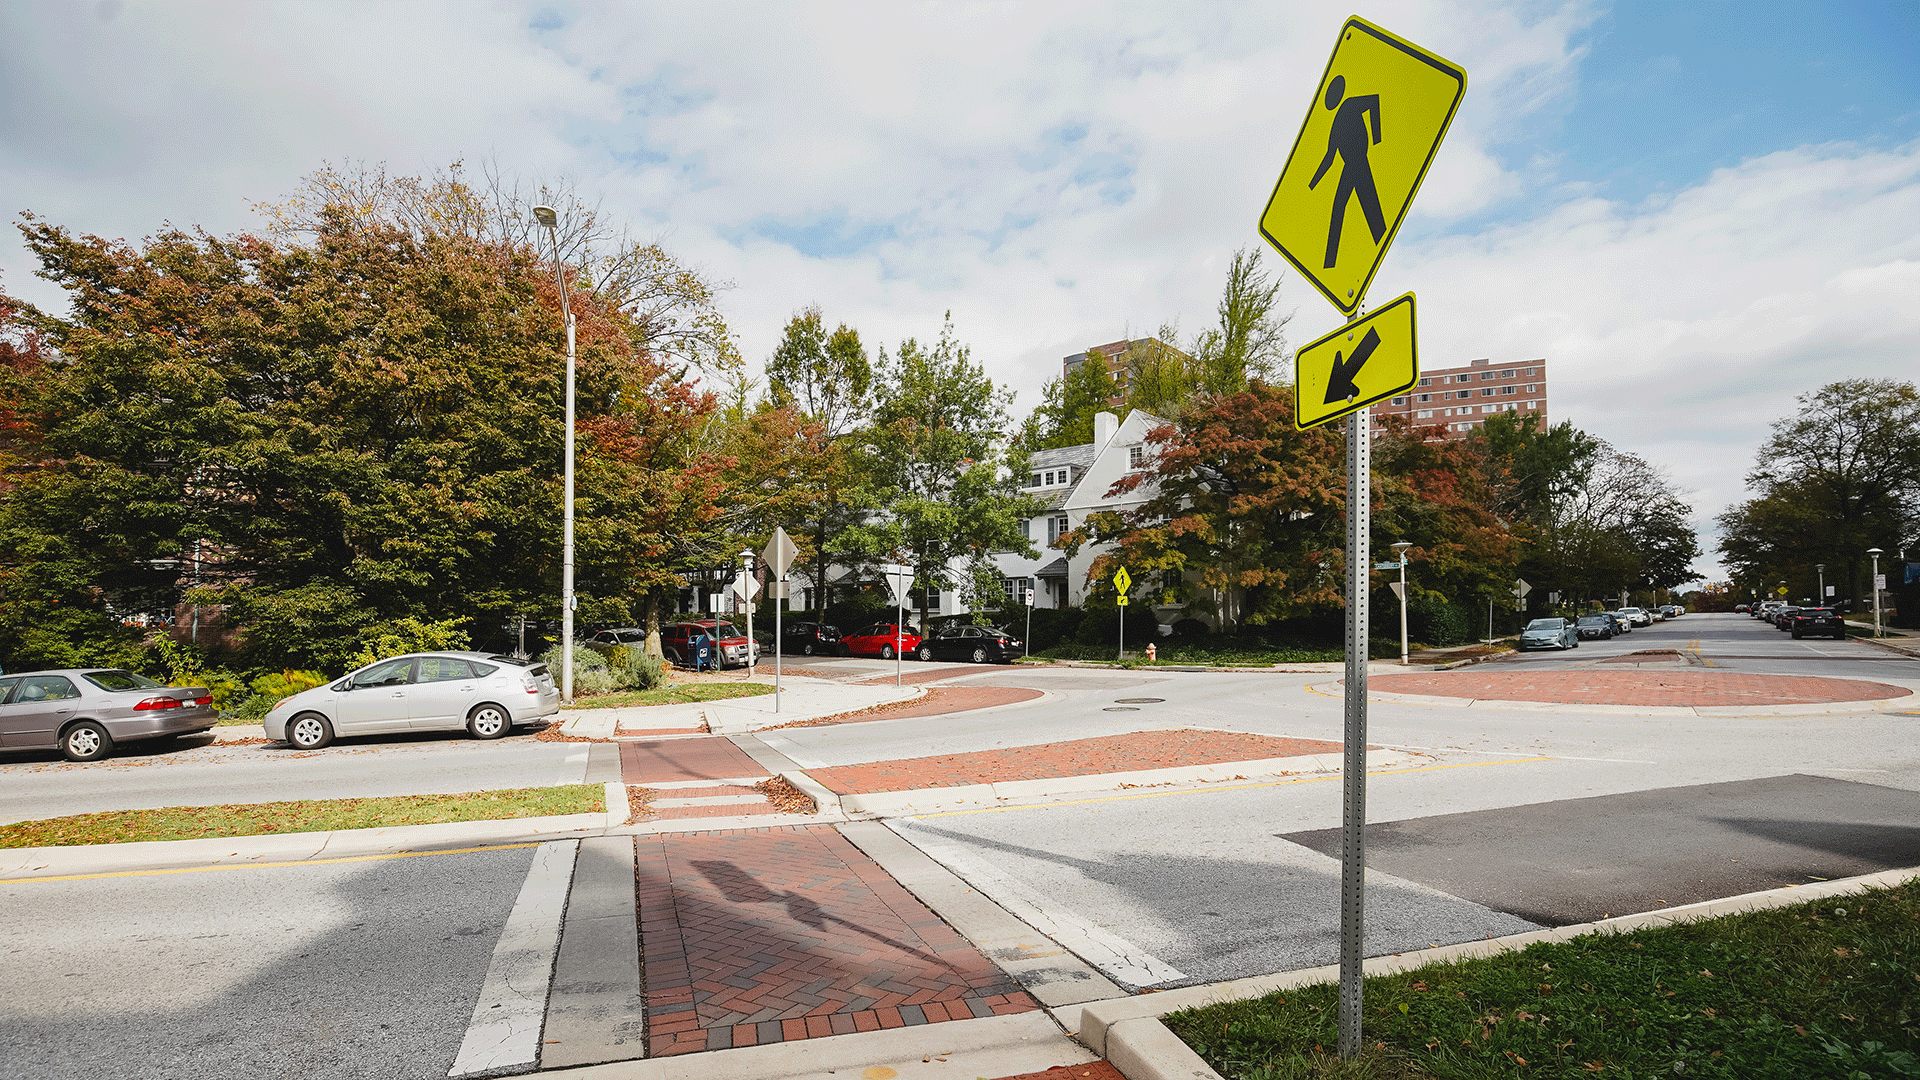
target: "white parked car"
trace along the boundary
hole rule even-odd
[[[403,655],[378,661],[329,684],[289,696],[274,707],[264,722],[266,736],[305,751],[324,747],[338,737],[426,730],[466,730],[477,739],[497,739],[515,727],[558,713],[561,698],[546,665],[535,660],[476,652],[438,652]]]

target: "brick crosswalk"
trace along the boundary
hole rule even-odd
[[[868,857],[830,827],[804,826],[656,836],[640,839],[637,882],[647,993],[648,1052],[658,1056],[1029,1011],[1039,1006],[1014,982]]]
[[[1341,752],[1341,743],[1210,730],[1177,729],[1131,733],[1023,747],[849,765],[809,770],[809,776],[839,794],[886,792],[1043,778],[1053,778]]]

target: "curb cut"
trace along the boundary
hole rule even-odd
[[[1339,980],[1337,964],[1080,1005],[1077,1025],[1055,1009],[1056,1016],[1087,1048],[1107,1059],[1129,1080],[1224,1080],[1160,1022],[1163,1015],[1197,1006],[1257,997],[1278,990]],[[1652,926],[1677,924],[1745,911],[1777,908],[1904,882],[1920,876],[1920,867],[1885,871],[1834,881],[1790,886],[1592,922],[1367,959],[1362,963],[1365,976],[1414,970],[1435,963],[1516,951],[1534,943],[1563,941],[1591,933],[1617,934]]]

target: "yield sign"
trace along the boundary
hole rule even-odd
[[[1124,597],[1130,588],[1132,578],[1124,566],[1118,570],[1113,579],[1114,588]]]
[[[1260,221],[1261,234],[1340,311],[1351,315],[1361,306],[1367,289],[1403,219],[1465,92],[1466,74],[1463,68],[1355,16],[1345,22],[1304,123]]]
[[[774,578],[781,579],[785,577],[797,553],[796,547],[782,527],[776,526],[776,530],[762,554],[762,559],[772,570]]]
[[[1302,430],[1318,426],[1411,388],[1418,380],[1414,294],[1409,292],[1369,315],[1301,347],[1295,354],[1296,427]]]
[[[1531,591],[1531,585],[1523,579],[1516,579],[1516,583],[1511,591],[1516,598],[1523,598]]]

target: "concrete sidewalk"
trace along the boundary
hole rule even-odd
[[[791,722],[823,718],[917,698],[926,692],[923,686],[909,684],[903,686],[844,683],[804,677],[783,677],[780,693],[675,705],[564,709],[560,714],[564,734],[584,738],[615,739],[622,729],[659,733],[676,730],[722,734],[744,733]],[[770,674],[756,674],[750,682],[772,688],[774,680]]]

